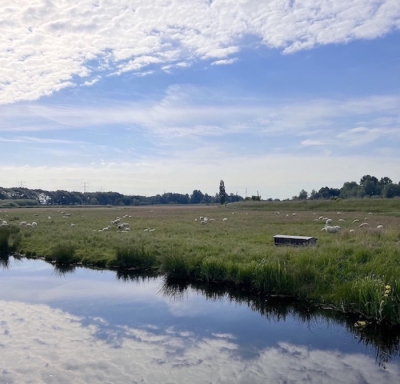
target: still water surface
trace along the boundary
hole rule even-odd
[[[221,292],[167,284],[163,278],[146,278],[118,275],[112,271],[97,271],[81,268],[68,271],[57,270],[51,265],[39,260],[17,260],[10,258],[7,265],[0,269],[0,383],[155,383],[352,383],[400,383],[400,362],[398,356],[398,343],[394,342],[388,347],[380,345],[382,336],[366,336],[363,330],[355,330],[334,315],[312,312],[304,306],[280,305],[270,299],[262,302]]]

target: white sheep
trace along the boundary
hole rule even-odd
[[[8,225],[7,221],[3,220],[1,224],[1,226],[8,226]]]
[[[327,219],[326,222],[326,224],[331,224],[332,223],[332,219]]]
[[[383,225],[379,225],[378,224],[377,229],[383,229]]]
[[[359,222],[359,220],[358,219],[354,219],[356,220],[353,220],[352,224],[353,222],[353,224]]]
[[[320,230],[322,231],[326,231],[328,233],[335,233],[339,231],[340,231],[341,227],[339,226],[330,226],[326,225],[325,227]]]
[[[37,227],[37,222],[32,222],[31,225],[33,228]]]
[[[229,220],[227,218],[223,218],[224,223],[225,222]]]
[[[361,227],[370,226],[368,225],[370,224],[365,222],[363,223],[362,223],[358,226]]]
[[[20,224],[20,226],[26,226],[27,222],[25,221],[21,221]]]
[[[345,220],[341,218],[342,219],[337,220],[340,222],[344,222]]]

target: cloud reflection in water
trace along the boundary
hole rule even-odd
[[[248,359],[242,359],[237,351],[240,347],[231,334],[216,334],[200,339],[190,332],[178,332],[172,327],[158,330],[157,335],[150,329],[121,326],[107,329],[103,318],[92,318],[92,324],[82,326],[82,318],[47,306],[0,300],[0,345],[2,370],[0,374],[0,382],[19,383],[147,383],[259,383],[305,382],[326,383],[397,383],[400,376],[400,369],[394,365],[385,370],[378,370],[372,357],[359,354],[346,354],[335,351],[312,350],[304,346],[282,343],[259,351]],[[101,339],[97,336],[98,332],[106,332]]]

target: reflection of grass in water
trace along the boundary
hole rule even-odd
[[[145,273],[141,272],[143,271],[135,270],[117,269],[116,272],[116,276],[118,280],[129,282],[146,282],[158,276],[158,273],[155,271],[149,271]]]
[[[76,266],[72,265],[59,264],[55,264],[54,267],[54,274],[57,276],[62,277],[68,274],[73,273],[75,272]]]
[[[361,343],[367,346],[371,346],[375,349],[376,359],[380,366],[385,368],[390,359],[400,356],[400,327],[379,326],[375,323],[370,323],[365,327],[360,328],[356,326],[357,315],[349,316],[333,310],[327,310],[318,305],[314,305],[302,300],[293,300],[292,298],[275,295],[266,297],[262,295],[251,294],[243,292],[242,290],[234,287],[224,287],[219,284],[206,283],[198,281],[189,283],[182,280],[165,277],[160,293],[172,299],[179,300],[184,298],[189,289],[192,289],[199,292],[208,299],[217,301],[223,299],[243,305],[244,304],[268,319],[274,321],[285,320],[288,316],[292,316],[298,321],[302,322],[319,324],[321,319],[326,319],[328,322],[332,320],[339,324],[343,325],[348,331],[356,335]]]
[[[4,269],[8,269],[9,265],[9,256],[7,255],[3,256],[2,254],[0,257],[0,266]]]

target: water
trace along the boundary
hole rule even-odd
[[[0,383],[187,383],[398,383],[400,379],[400,363],[398,355],[398,335],[389,333],[368,334],[363,330],[352,328],[351,323],[328,311],[323,314],[301,303],[282,303],[282,299],[261,300],[242,296],[234,292],[227,293],[220,290],[167,283],[163,278],[145,278],[129,275],[118,275],[111,271],[97,271],[81,268],[60,271],[40,260],[17,260],[10,258],[7,267],[0,268]]]

